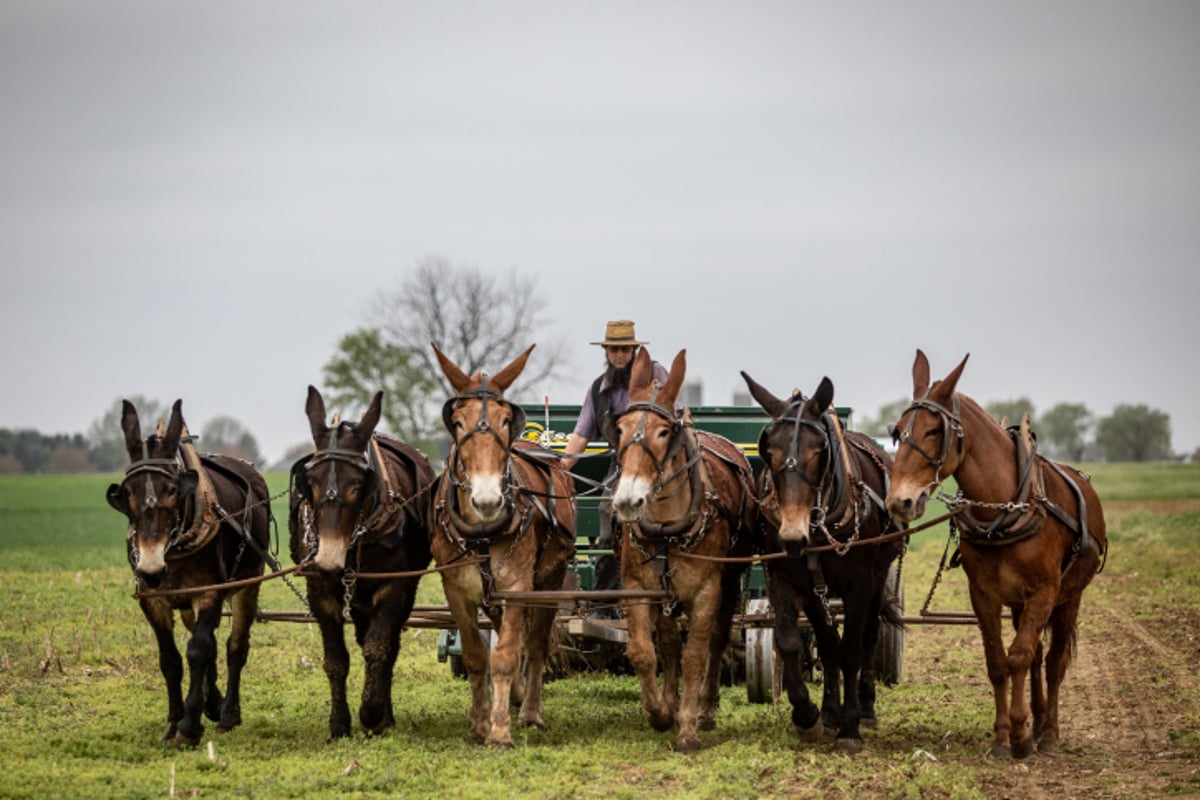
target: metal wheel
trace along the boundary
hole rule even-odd
[[[774,703],[782,692],[781,661],[776,657],[773,628],[751,627],[745,629],[745,662],[747,694],[749,703]],[[765,598],[752,598],[747,605],[747,614],[762,614],[770,611],[769,600]]]
[[[896,685],[902,680],[903,670],[903,656],[904,628],[881,621],[874,656],[874,670],[878,681],[889,686]],[[895,563],[889,569],[885,585],[884,602],[894,608],[901,617],[904,611],[904,589],[901,575]]]

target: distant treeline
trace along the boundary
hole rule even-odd
[[[117,453],[118,458],[115,462],[111,455],[95,447],[81,434],[63,434],[47,435],[33,429],[19,430],[0,428],[0,474],[11,473],[75,473],[113,470],[119,467],[125,454]]]

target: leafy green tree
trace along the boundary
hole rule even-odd
[[[107,412],[93,421],[86,436],[89,445],[91,460],[99,470],[107,471],[120,469],[128,465],[128,459],[123,432],[121,428],[122,398],[117,398]],[[160,417],[165,419],[170,410],[160,402],[140,395],[130,395],[126,398],[137,408],[144,436],[153,431]]]
[[[212,418],[203,426],[197,447],[198,451],[232,456],[260,466],[265,465],[256,439],[239,421],[232,417],[223,415]]]
[[[878,438],[888,438],[891,434],[890,429],[897,423],[900,417],[912,402],[910,398],[901,398],[881,406],[876,417],[864,417],[857,429],[870,436]]]
[[[1024,414],[1028,413],[1031,425],[1036,429],[1036,418],[1034,405],[1028,397],[1022,396],[1017,398],[999,401],[993,401],[986,404],[985,408],[992,416],[1010,426],[1019,424]]]
[[[1138,462],[1170,459],[1172,455],[1170,444],[1171,440],[1170,418],[1167,413],[1151,408],[1144,404],[1133,405],[1122,404],[1115,407],[1112,415],[1099,419],[1096,431],[1096,442],[1103,450],[1108,461],[1113,462],[1129,461]]]
[[[377,391],[384,390],[383,414],[384,428],[395,436],[415,444],[426,442],[435,431],[433,404],[439,387],[426,367],[408,348],[385,340],[383,332],[378,328],[362,328],[343,336],[339,341],[336,353],[324,367],[326,408],[339,410],[345,419],[359,418]]]
[[[374,302],[373,314],[384,339],[410,354],[414,364],[441,387],[440,400],[454,393],[444,378],[430,347],[432,341],[469,374],[481,369],[496,372],[532,344],[538,345],[510,397],[519,398],[530,394],[519,387],[535,387],[561,373],[563,366],[564,341],[548,335],[545,299],[533,277],[515,271],[489,274],[476,267],[457,265],[440,256],[427,256],[405,275],[398,290],[379,294]]]
[[[1039,443],[1045,454],[1051,457],[1076,462],[1082,460],[1087,443],[1086,436],[1093,423],[1092,415],[1086,405],[1078,403],[1058,403],[1040,417],[1038,430],[1040,437]]]

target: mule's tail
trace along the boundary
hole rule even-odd
[[[903,630],[907,627],[903,620],[902,613],[897,602],[892,598],[885,597],[880,613],[880,619],[883,624]]]

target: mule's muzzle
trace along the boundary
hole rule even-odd
[[[644,497],[632,497],[613,502],[612,507],[621,522],[635,522],[641,519],[645,511],[646,503]]]
[[[807,538],[806,540],[788,540],[782,541],[784,552],[788,558],[798,558],[802,556],[807,548],[808,544]]]
[[[911,496],[899,497],[889,497],[887,503],[888,509],[894,517],[903,522],[911,522],[924,514],[929,497],[928,492],[921,492],[915,498]]]

